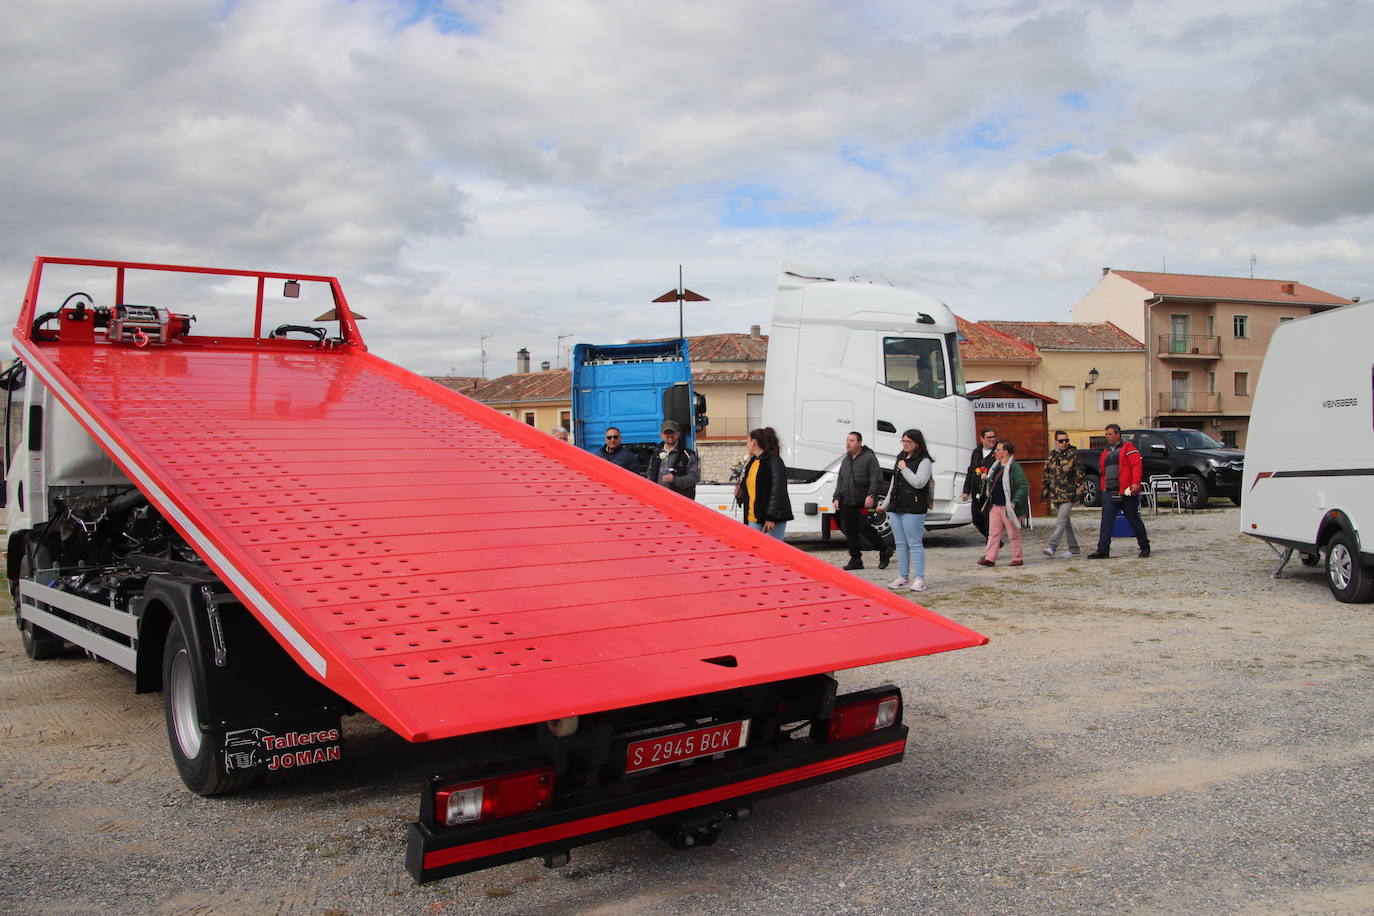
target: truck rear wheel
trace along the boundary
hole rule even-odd
[[[173,621],[167,634],[164,648],[162,674],[164,709],[171,752],[182,780],[191,791],[202,796],[212,796],[240,790],[252,781],[252,776],[229,776],[224,772],[219,751],[223,741],[223,731],[204,726],[198,705],[196,664],[180,626]]]
[[[20,581],[30,578],[30,565],[26,547],[20,546],[25,550],[19,562],[19,577],[10,583],[11,594],[16,624],[20,631],[24,651],[29,658],[36,660],[45,660],[58,657],[64,648],[64,640],[28,620],[21,619],[19,611],[20,604],[19,587]]]
[[[1374,596],[1374,570],[1363,565],[1354,536],[1342,530],[1333,537],[1328,546],[1326,563],[1328,584],[1333,595],[1341,602],[1352,603],[1369,602]]]

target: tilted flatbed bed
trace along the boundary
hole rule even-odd
[[[367,352],[336,279],[116,262],[40,258],[13,339],[23,365],[90,436],[300,668],[335,695],[413,742],[582,717],[825,675],[834,671],[982,644],[985,637],[714,512]],[[134,330],[118,324],[125,285],[146,270],[258,278],[253,337],[226,337]],[[263,290],[267,279],[317,282],[332,290],[339,337],[299,340],[261,333]],[[117,275],[115,307],[104,315],[79,303],[39,315],[41,269],[48,264],[110,269]],[[58,602],[50,586],[26,578],[18,588],[25,614],[46,637],[83,643],[81,611]],[[136,655],[142,635],[136,626],[120,644]]]

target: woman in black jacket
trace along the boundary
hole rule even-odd
[[[749,526],[780,540],[784,538],[786,523],[793,518],[787,487],[787,472],[780,455],[780,444],[775,431],[770,427],[750,431],[748,445],[750,458],[744,469],[741,482],[736,491],[736,500],[745,507],[745,519]]]

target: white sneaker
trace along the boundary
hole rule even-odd
[[[910,583],[910,590],[919,592],[926,590],[927,587],[925,582],[924,577],[917,577]]]
[[[1048,546],[1043,549],[1043,553],[1047,556],[1052,558],[1056,556],[1055,548],[1051,546]]]
[[[1064,551],[1057,555],[1061,558],[1068,559],[1076,557],[1080,555],[1079,553],[1068,550],[1064,550]]]
[[[889,583],[889,588],[893,588],[893,589],[905,587],[909,584],[908,579],[904,577],[899,576]]]

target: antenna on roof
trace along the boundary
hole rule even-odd
[[[1249,274],[1250,278],[1254,278],[1255,274],[1255,269],[1257,262],[1257,258],[1253,253],[1249,259]]]

